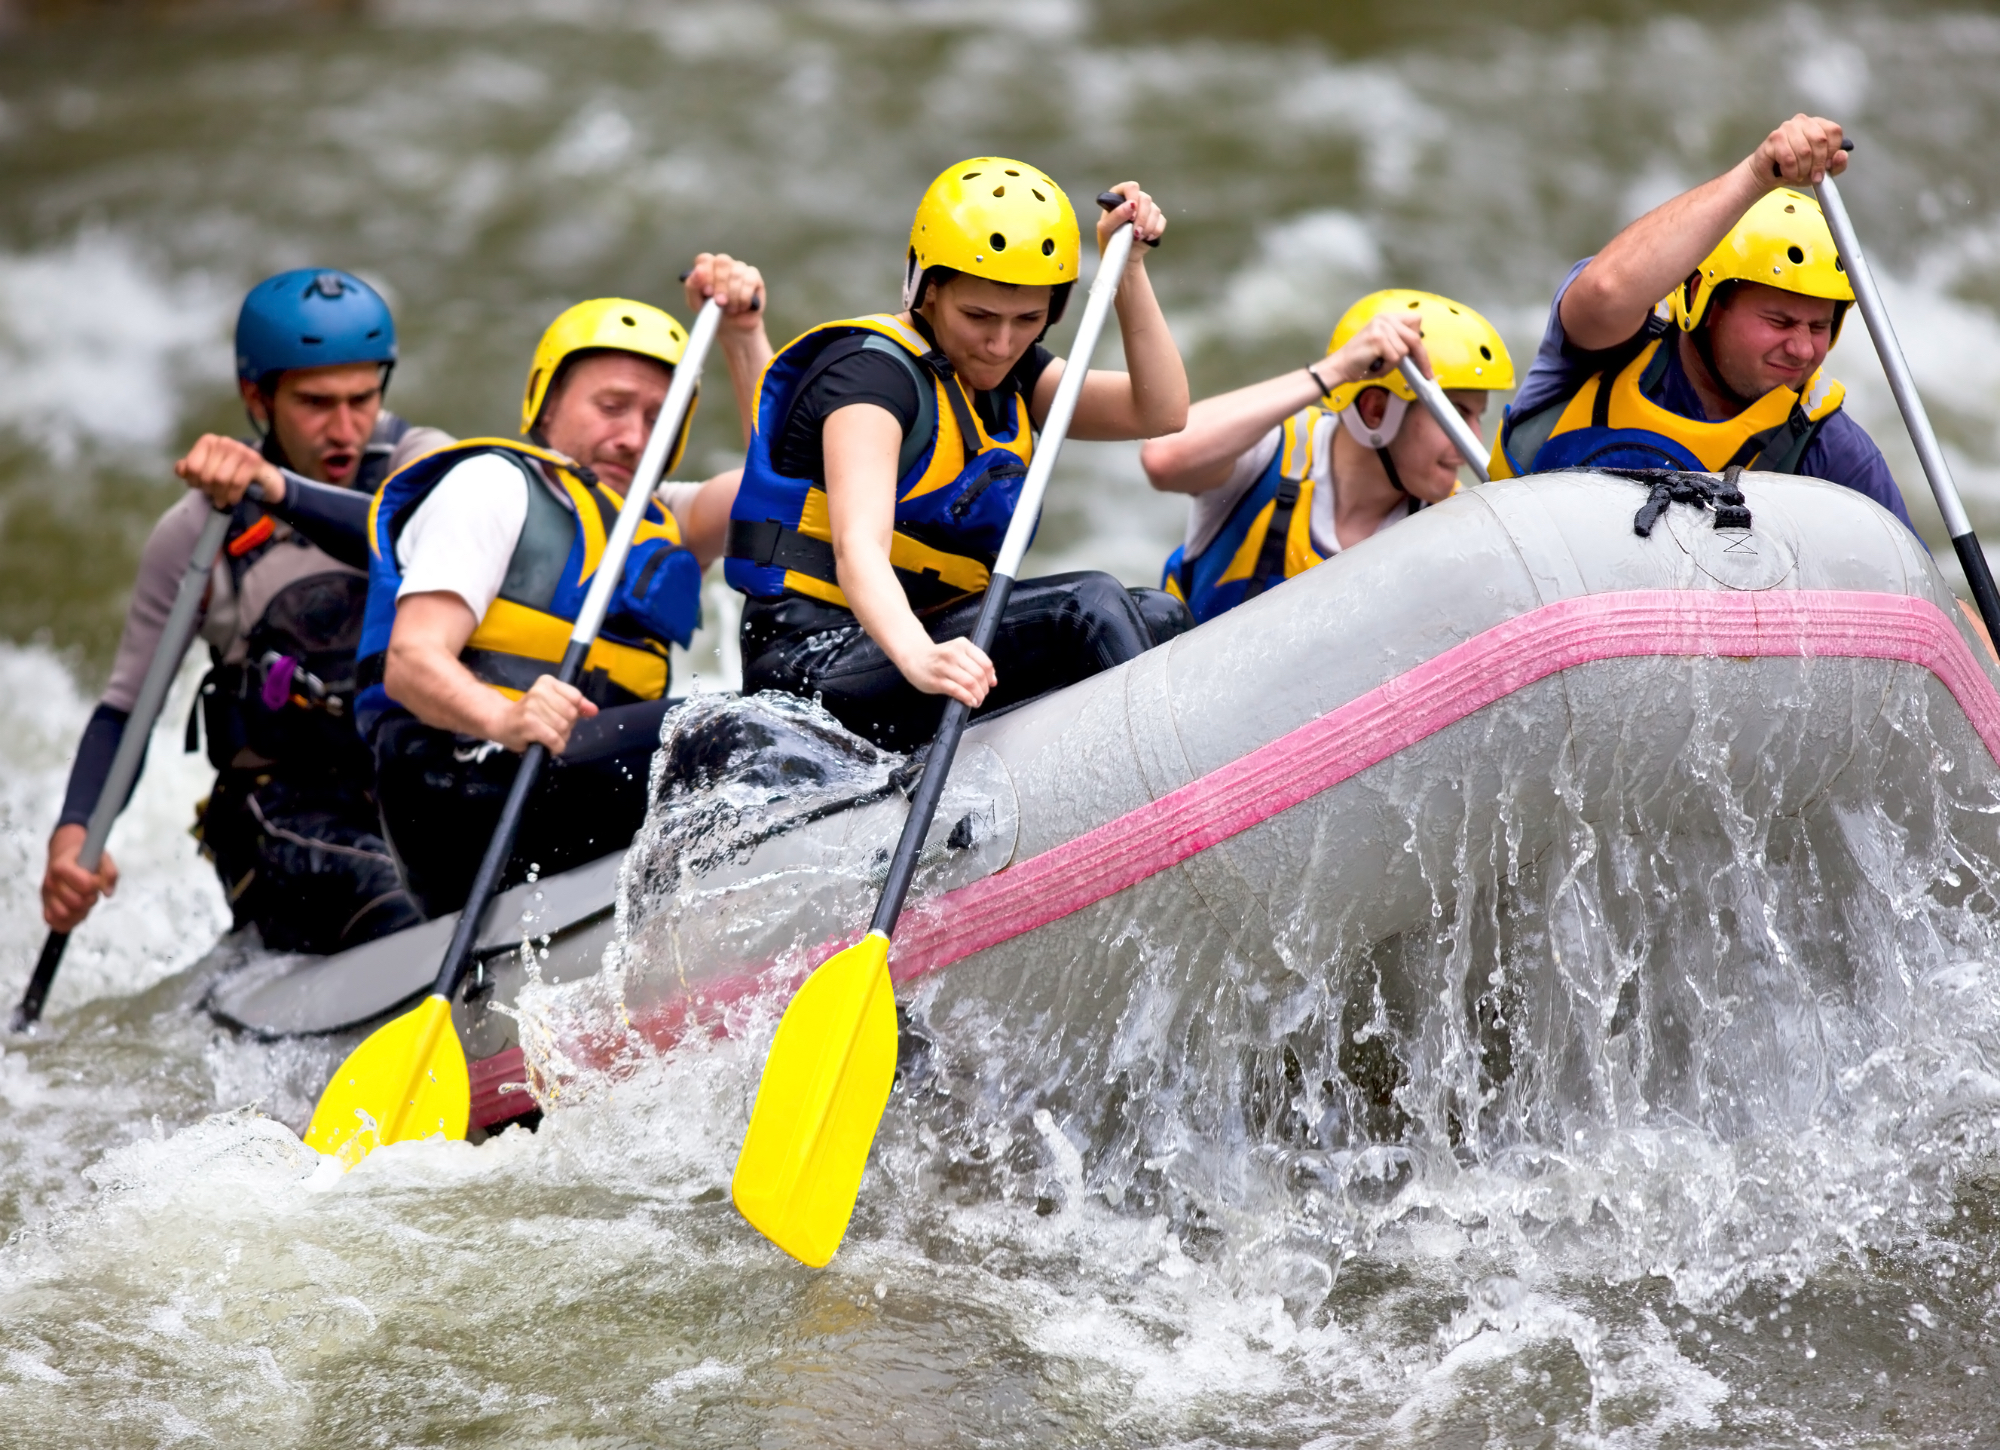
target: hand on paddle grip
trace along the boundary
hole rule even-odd
[[[955,638],[925,646],[896,661],[905,678],[923,693],[948,696],[975,710],[981,705],[989,691],[997,684],[997,675],[989,657],[967,638]]]
[[[118,868],[108,852],[101,854],[95,874],[80,866],[78,859],[87,831],[81,823],[59,826],[50,839],[46,869],[41,888],[44,921],[54,932],[73,932],[90,913],[100,896],[114,895],[118,880]]]
[[[723,254],[703,252],[697,255],[694,266],[679,275],[691,313],[698,312],[703,303],[711,298],[717,301],[730,325],[747,326],[747,317],[763,310],[765,287],[759,268]]]
[[[1130,195],[1116,189],[1098,194],[1095,201],[1106,213],[1097,224],[1100,253],[1117,227],[1129,221],[1133,224],[1134,237],[1153,249],[1159,247],[1166,224],[1164,214],[1148,194],[1141,190],[1135,182],[1120,183],[1120,188],[1130,188]]]
[[[551,674],[537,678],[530,689],[517,700],[508,702],[492,738],[512,752],[521,753],[532,744],[540,744],[557,756],[561,755],[578,720],[594,717],[599,708],[572,685],[564,684]]]
[[[1318,370],[1335,388],[1348,383],[1379,380],[1394,371],[1405,357],[1413,358],[1427,377],[1433,374],[1422,339],[1422,324],[1415,313],[1381,314],[1371,319],[1354,337],[1326,357]]]
[[[237,439],[205,433],[174,466],[174,472],[190,486],[199,490],[218,508],[233,508],[251,487],[259,488],[261,501],[274,506],[282,502],[286,491],[283,473],[254,448]]]
[[[1840,176],[1846,165],[1845,153],[1853,151],[1853,141],[1842,138],[1840,125],[1823,118],[1806,116],[1802,112],[1772,131],[1758,149],[1757,155],[1767,157],[1772,178],[1797,186],[1815,185],[1830,176]]]

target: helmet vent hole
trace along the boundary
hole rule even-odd
[[[1796,206],[1793,204],[1787,203],[1783,210],[1788,214],[1794,214],[1796,211]]]
[[[1417,300],[1413,299],[1407,303],[1408,310],[1416,310],[1420,309],[1421,303]]]
[[[1045,238],[1041,248],[1043,256],[1052,256],[1055,251],[1055,244],[1053,238]]]
[[[1480,354],[1482,358],[1488,361],[1492,361],[1492,353],[1489,346],[1482,344],[1479,349]]]
[[[631,327],[636,327],[636,322],[634,318],[628,315],[621,315],[620,321],[626,326]]]
[[[1037,189],[1030,187],[1031,193],[1038,202],[1047,202],[1046,196]]]
[[[1834,264],[1836,271],[1844,272],[1844,261],[1836,256]]]
[[[961,178],[962,181],[969,181],[977,178],[983,173],[977,171],[963,174]]]
[[[1805,256],[1801,248],[1794,245],[1788,248],[1787,255],[1794,264],[1804,264]]]
[[[365,337],[369,339],[375,339],[380,337],[382,331],[378,328],[374,328],[366,332]]]
[[[994,188],[992,195],[997,198],[1005,196],[1005,188],[1004,184]]]
[[[322,336],[306,335],[301,335],[301,343],[310,346],[317,346],[322,345],[324,340]]]
[[[1452,315],[1459,315],[1459,309],[1455,307],[1448,307],[1448,311],[1452,313]]]
[[[993,250],[997,252],[1005,250],[1007,245],[1005,237],[1001,234],[996,232],[990,236],[989,240]]]
[[[1008,169],[1003,174],[1010,176],[1017,177],[1021,174],[1016,170]]]

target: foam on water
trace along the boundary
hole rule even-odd
[[[9,1437],[36,1444],[792,1443],[1437,1444],[1966,1443],[1990,1431],[2000,1212],[1995,1190],[1990,814],[1929,833],[1861,814],[1775,867],[1712,793],[1703,847],[1656,871],[1614,829],[1572,837],[1553,868],[1507,877],[1505,843],[1437,838],[1440,931],[1398,944],[1399,961],[1460,988],[1503,960],[1574,1008],[1614,1067],[1579,1087],[1494,1078],[1462,1013],[1318,1015],[1291,1055],[1336,1090],[1288,1077],[1282,1050],[1178,1035],[1170,939],[1121,1023],[1120,1064],[1162,1053],[1188,1090],[1129,1142],[1101,1075],[1034,1092],[999,1045],[918,1016],[938,1047],[893,1101],[847,1248],[822,1275],[783,1262],[735,1219],[725,1188],[777,1003],[746,1003],[731,1040],[694,1042],[561,1098],[537,1135],[393,1148],[337,1179],[292,1139],[329,1049],[232,1042],[190,1010],[224,908],[184,829],[206,771],[178,753],[176,702],[113,847],[127,880],[72,948],[44,1036],[0,1057],[0,1409]],[[670,299],[688,252],[721,241],[771,274],[777,334],[891,301],[911,197],[952,156],[995,150],[1034,156],[1073,189],[1136,174],[1171,206],[1175,231],[1152,269],[1206,390],[1295,367],[1363,288],[1407,281],[1463,297],[1492,316],[1525,362],[1560,272],[1636,211],[1733,161],[1748,135],[1799,104],[1837,110],[1863,140],[1847,195],[1978,519],[2000,500],[1992,130],[2000,27],[1990,15],[1852,7],[1462,31],[1432,47],[1341,55],[1328,42],[1254,39],[1249,11],[1208,37],[1149,27],[1116,5],[630,5],[621,0],[397,0],[355,23],[183,35],[104,36],[89,61],[12,36],[0,141],[19,181],[0,202],[0,367],[9,501],[112,456],[156,459],[201,418],[231,421],[225,328],[236,288],[277,267],[339,260],[393,286],[406,339],[397,406],[468,434],[505,427],[525,345],[564,302],[601,290]],[[1637,950],[1615,927],[1620,895],[1664,889],[1679,903],[1668,966],[1700,980],[1711,897],[1795,968],[1782,1053],[1731,1039],[1703,1093],[1677,1089],[1658,1002],[1612,1031]],[[88,693],[49,649],[0,647],[1,985],[11,998],[41,941],[33,886]],[[1153,582],[1185,513],[1147,490],[1129,450],[1068,452],[1035,560]],[[1858,325],[1830,363],[1924,516],[1922,483]],[[1511,883],[1479,909],[1523,929],[1505,955],[1454,911],[1465,870]],[[713,387],[692,457],[733,462],[735,421]],[[728,683],[730,622],[716,609],[692,674]],[[1806,863],[1838,857],[1866,889],[1829,900]],[[1487,1132],[1452,1139],[1452,1113],[1489,1092]],[[1415,1146],[1357,1128],[1393,1107],[1414,1124]],[[115,522],[132,535],[163,506],[156,490]],[[1561,944],[1575,976],[1536,979]]]

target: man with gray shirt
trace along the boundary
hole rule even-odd
[[[383,409],[383,393],[397,354],[394,325],[387,304],[366,282],[334,269],[301,269],[273,276],[250,290],[235,333],[239,388],[259,441],[204,435],[175,467],[192,489],[162,516],[147,542],[110,682],[84,733],[48,856],[42,891],[45,921],[53,930],[71,932],[118,879],[108,853],[93,875],[76,861],[85,831],[148,664],[159,647],[168,610],[211,505],[234,513],[199,619],[212,661],[189,732],[190,750],[201,726],[218,776],[195,829],[214,863],[238,928],[253,922],[272,949],[328,953],[418,920],[381,836],[370,757],[352,723],[355,659],[367,584],[366,514],[373,490],[402,464],[454,441],[439,430],[413,427]],[[253,482],[263,502],[244,496]]]

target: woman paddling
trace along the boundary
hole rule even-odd
[[[1127,589],[1108,575],[1089,571],[1019,581],[989,658],[968,640],[1033,447],[1065,366],[1039,340],[1061,316],[1079,267],[1079,226],[1065,194],[1041,171],[1016,161],[984,156],[947,169],[928,188],[911,227],[902,312],[835,321],[807,332],[775,356],[761,384],[756,431],[731,519],[727,581],[750,597],[743,620],[744,688],[816,695],[848,728],[888,748],[911,749],[934,734],[947,696],[986,711],[1021,701],[1112,667],[1192,626],[1184,606],[1159,590]],[[1070,435],[1095,440],[1139,439],[1177,432],[1186,422],[1189,387],[1137,248],[1116,294],[1128,373],[1092,371],[1080,398]],[[1131,181],[1115,189],[1123,202],[1098,220],[1099,247],[1126,220],[1139,239],[1156,245],[1167,223],[1156,203]]]

